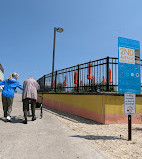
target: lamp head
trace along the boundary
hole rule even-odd
[[[57,32],[61,33],[65,30],[63,28],[59,27],[55,29],[57,30]]]

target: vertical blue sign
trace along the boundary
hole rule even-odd
[[[128,39],[120,37],[118,39],[118,92],[121,93],[132,93],[141,94],[141,88],[140,71],[140,45],[139,41]]]

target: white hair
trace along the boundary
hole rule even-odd
[[[29,78],[30,79],[34,79],[31,75]]]

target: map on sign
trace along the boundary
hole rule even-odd
[[[120,93],[124,93],[129,92],[139,94],[141,93],[141,89],[140,74],[140,45],[139,41],[137,41],[129,39],[119,37],[118,40],[118,92]]]
[[[134,114],[135,114],[135,109],[136,111],[135,104],[135,99],[136,97],[134,93],[125,93],[124,96],[124,110],[125,114],[129,115]]]

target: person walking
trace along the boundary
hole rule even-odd
[[[11,73],[7,79],[0,82],[0,85],[3,85],[4,86],[2,92],[2,102],[4,114],[4,117],[7,118],[7,121],[11,121],[11,116],[9,115],[11,115],[13,100],[15,92],[15,90],[17,87],[21,89],[22,91],[23,89],[23,88],[17,80],[19,76],[17,73],[12,73],[12,75]]]
[[[23,92],[22,96],[23,106],[24,118],[26,119],[22,122],[25,124],[27,124],[27,114],[29,110],[29,104],[31,104],[32,116],[32,121],[36,120],[35,111],[37,96],[37,91],[40,87],[38,83],[35,81],[33,77],[29,77],[28,79],[24,81],[23,86]]]

